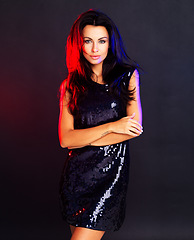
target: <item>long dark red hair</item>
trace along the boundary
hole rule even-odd
[[[89,11],[82,13],[74,23],[72,27],[69,35],[67,40],[66,51],[66,63],[68,70],[68,76],[66,80],[62,83],[60,90],[61,96],[60,94],[61,103],[66,91],[70,92],[69,108],[72,114],[76,114],[77,108],[77,101],[80,95],[84,93],[87,89],[87,86],[93,73],[91,69],[90,65],[83,55],[82,50],[83,43],[82,32],[83,29],[86,25],[103,26],[107,29],[109,36],[109,43],[110,47],[106,58],[103,63],[103,69],[102,71],[103,81],[109,83],[113,82],[114,80],[128,68],[136,68],[139,66],[129,58],[124,49],[122,40],[119,32],[116,26],[112,20],[105,14],[99,11],[95,10],[89,10]],[[132,92],[126,91],[123,90],[121,97],[127,101],[133,99]],[[117,93],[117,89],[113,90],[111,92]],[[111,84],[114,85],[114,89],[116,84]]]

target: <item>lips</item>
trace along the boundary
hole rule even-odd
[[[90,55],[91,58],[95,60],[99,59],[100,57],[100,55],[95,55],[97,56],[93,55]]]

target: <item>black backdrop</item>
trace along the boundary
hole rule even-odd
[[[144,134],[140,137],[131,141],[131,157],[130,182],[128,194],[126,220],[120,231],[112,234],[105,234],[104,239],[140,240],[189,239],[194,239],[193,141],[193,87],[194,23],[194,0],[135,0],[105,1],[99,0],[95,3],[88,0],[74,0],[70,1],[62,0],[48,1],[19,0],[15,1],[5,0],[0,0],[0,46],[1,70],[0,101],[1,107],[0,116],[1,154],[0,166],[1,170],[0,190],[1,208],[0,212],[1,224],[0,237],[4,240],[29,239],[45,240],[56,239],[69,239],[70,233],[68,226],[62,221],[59,208],[58,195],[58,185],[64,161],[65,151],[59,147],[57,132],[58,116],[59,112],[57,94],[59,86],[66,72],[64,55],[65,43],[72,24],[80,13],[91,8],[97,8],[103,11],[113,19],[119,29],[130,57],[134,59],[144,68],[145,72],[141,77],[141,97],[142,101]]]

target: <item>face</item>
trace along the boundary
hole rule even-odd
[[[101,26],[86,25],[83,30],[82,34],[83,38],[83,54],[84,56],[90,64],[94,65],[98,64],[102,64],[108,53],[109,43],[109,36],[107,31],[105,27]]]

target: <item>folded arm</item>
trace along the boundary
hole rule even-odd
[[[127,114],[128,116],[136,115],[132,118],[135,120],[140,124],[142,125],[142,111],[140,98],[139,79],[139,75],[137,70],[136,69],[131,77],[128,88],[130,90],[134,89],[135,86],[134,97],[134,101],[131,101],[129,105],[127,107]],[[110,133],[105,136],[91,143],[91,145],[96,146],[100,146],[113,144],[121,142],[136,137],[128,134],[126,134]]]
[[[74,119],[69,110],[68,105],[69,98],[70,96],[67,91],[60,103],[59,129],[59,138],[61,147],[68,147],[69,149],[74,148],[78,148],[83,147],[88,145],[99,146],[108,145],[124,141],[125,140],[136,137],[140,135],[142,131],[141,122],[141,108],[140,99],[138,98],[139,94],[138,72],[134,72],[132,76],[130,81],[129,88],[133,88],[136,87],[135,95],[136,99],[127,107],[127,114],[128,116],[121,119],[117,121],[104,124],[98,126],[85,129],[74,129]],[[62,87],[65,88],[65,86]]]

